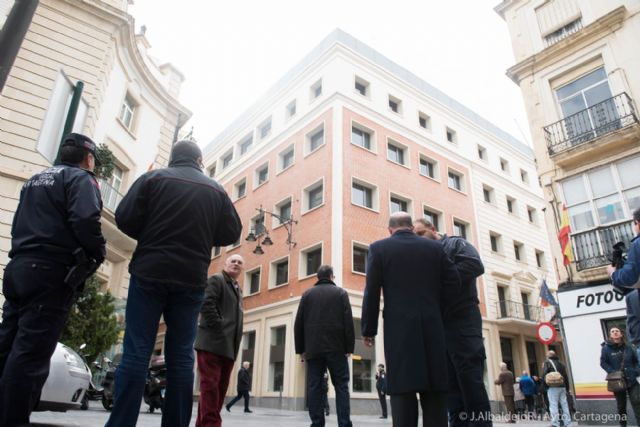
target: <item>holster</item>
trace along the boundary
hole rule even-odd
[[[73,253],[76,262],[70,269],[64,280],[67,285],[76,292],[81,292],[84,288],[85,281],[96,271],[99,265],[94,259],[88,257],[85,251],[81,248],[77,248]]]

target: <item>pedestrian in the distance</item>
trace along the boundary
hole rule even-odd
[[[4,305],[0,327],[0,427],[29,426],[29,418],[49,373],[50,361],[74,300],[74,294],[82,289],[85,280],[105,259],[105,240],[102,234],[100,221],[102,204],[99,188],[93,172],[95,165],[99,163],[94,142],[86,136],[73,133],[63,139],[60,159],[61,163],[36,174],[27,180],[23,186],[11,229],[10,261],[5,268],[3,282]],[[84,255],[91,265],[78,265],[79,254]],[[67,280],[68,274],[75,264],[76,280]]]
[[[627,427],[627,397],[630,403],[637,420],[640,420],[640,385],[636,379],[640,374],[640,368],[636,353],[631,346],[628,346],[625,341],[624,335],[620,329],[616,327],[611,327],[609,334],[609,339],[602,344],[600,364],[607,374],[622,370],[624,374],[624,378],[626,389],[614,393],[617,405],[618,414],[620,417],[620,427]]]
[[[227,246],[237,241],[243,228],[233,204],[222,186],[202,172],[202,152],[195,142],[184,140],[173,144],[168,167],[147,172],[135,181],[117,208],[115,218],[119,229],[138,242],[129,265],[130,279],[128,292],[123,356],[115,374],[115,401],[107,427],[133,427],[137,422],[151,354],[155,346],[159,323],[162,316],[166,326],[164,352],[167,368],[167,385],[162,415],[162,427],[185,427],[189,425],[193,406],[194,357],[193,346],[196,335],[197,319],[203,300],[213,246]]]
[[[515,417],[516,411],[514,398],[515,392],[514,388],[515,380],[513,373],[508,368],[506,363],[502,362],[500,365],[500,373],[498,379],[494,381],[496,385],[500,385],[505,402],[507,413],[507,418],[509,423],[515,423]]]
[[[549,402],[549,409],[553,427],[560,427],[560,421],[559,406],[562,406],[562,422],[564,427],[570,427],[571,423],[571,418],[569,405],[567,396],[569,392],[569,383],[566,368],[560,361],[555,352],[550,350],[547,354],[547,358],[543,364],[543,377],[547,386],[547,394]],[[557,383],[550,383],[550,378],[547,376],[552,372],[559,373],[562,379]]]
[[[537,388],[534,381],[527,371],[523,371],[519,381],[520,389],[524,396],[527,414],[529,418],[533,418],[535,411],[535,396],[537,392]]]
[[[350,375],[348,361],[348,356],[354,352],[355,336],[351,305],[347,292],[334,283],[333,267],[323,264],[317,271],[317,283],[311,288],[305,291],[301,298],[295,320],[294,326],[295,352],[301,355],[301,360],[307,364],[308,380],[308,409],[312,427],[321,427],[325,425],[325,419],[323,391],[323,376],[328,369],[335,392],[337,418],[339,427],[351,427],[350,413],[349,384]]]
[[[252,413],[249,407],[250,396],[249,392],[251,389],[251,375],[249,371],[250,366],[250,362],[244,361],[242,364],[242,366],[238,372],[237,381],[237,396],[229,402],[226,406],[226,410],[230,412],[230,408],[239,400],[244,397],[244,413]]]
[[[387,408],[386,396],[387,384],[386,373],[385,369],[384,364],[379,364],[377,372],[375,377],[376,381],[376,387],[382,411],[381,419],[386,419],[388,415]]]

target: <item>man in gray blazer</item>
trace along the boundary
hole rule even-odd
[[[243,318],[242,295],[237,279],[243,271],[244,261],[240,255],[233,255],[226,259],[221,273],[214,274],[208,280],[205,292],[205,298],[202,306],[200,321],[194,347],[197,353],[197,361],[200,380],[200,398],[196,423],[196,427],[217,427],[221,425],[220,411],[223,405],[235,359],[238,353],[243,331]]]

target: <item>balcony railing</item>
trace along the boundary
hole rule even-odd
[[[114,213],[123,196],[121,193],[120,193],[113,187],[104,180],[100,180],[100,188],[102,196],[103,207],[110,210]]]
[[[541,318],[539,306],[528,305],[517,301],[507,300],[501,300],[496,303],[498,319],[507,319],[507,318],[523,320],[534,322],[539,322]]]
[[[605,135],[638,122],[632,100],[626,93],[622,93],[576,113],[548,126],[544,127],[545,137],[549,154],[554,155],[594,140]]]
[[[574,252],[576,268],[579,271],[590,268],[599,267],[610,263],[609,259],[613,250],[611,246],[620,241],[624,242],[628,250],[630,245],[630,241],[635,235],[633,228],[632,221],[626,221],[615,225],[600,227],[587,231],[572,234],[571,238]]]

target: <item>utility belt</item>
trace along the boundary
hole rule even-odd
[[[73,253],[75,261],[74,265],[72,265],[67,274],[64,281],[70,288],[77,292],[81,292],[84,288],[85,282],[98,268],[99,265],[95,259],[89,257],[82,248],[77,248]]]

